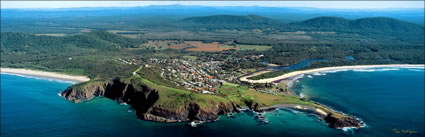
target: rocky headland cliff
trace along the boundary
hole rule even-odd
[[[205,121],[213,121],[218,119],[220,115],[232,112],[236,112],[238,106],[230,102],[229,103],[215,102],[208,102],[211,103],[207,109],[196,102],[187,101],[184,105],[170,109],[169,105],[156,103],[160,98],[159,91],[144,85],[141,85],[135,89],[134,85],[116,79],[109,82],[98,82],[82,83],[85,85],[72,86],[65,90],[61,95],[65,98],[70,101],[78,102],[92,99],[97,96],[103,96],[117,101],[120,103],[126,103],[132,106],[136,111],[137,116],[144,120],[148,120],[160,122],[179,122],[196,120]]]
[[[259,112],[273,110],[271,109],[261,109],[259,104],[256,102],[251,100],[247,101],[245,100],[242,104],[230,101],[213,101],[209,100],[205,103],[200,103],[195,100],[188,99],[181,105],[175,105],[167,103],[162,103],[158,100],[166,98],[173,99],[173,96],[161,96],[160,91],[152,88],[143,84],[131,84],[131,82],[126,82],[119,79],[116,79],[111,81],[91,81],[71,86],[61,93],[61,96],[70,101],[76,102],[76,103],[87,100],[93,99],[94,97],[101,96],[115,100],[120,103],[126,103],[132,106],[136,111],[137,116],[142,119],[145,120],[160,122],[169,122],[200,121],[211,122],[217,120],[221,114],[222,115],[232,112],[239,112],[240,105],[246,106],[252,110]],[[359,120],[349,116],[341,115],[335,112],[324,115],[316,112],[318,116],[326,121],[330,127],[334,128],[353,127],[359,128],[365,125]]]

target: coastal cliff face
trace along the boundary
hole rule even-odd
[[[201,107],[197,102],[189,102],[177,108],[171,108],[165,107],[161,104],[155,103],[161,98],[158,91],[142,85],[136,88],[133,84],[126,83],[117,79],[110,82],[92,82],[78,87],[70,87],[62,93],[63,97],[70,101],[78,102],[91,99],[97,96],[103,96],[117,101],[120,103],[126,103],[132,106],[136,111],[137,116],[142,119],[159,122],[177,122],[197,120],[204,121],[214,121],[218,119],[221,114],[237,111],[235,103],[226,103],[208,102],[212,105],[208,107]]]
[[[162,122],[177,122],[188,121],[197,120],[209,122],[217,120],[219,117],[219,115],[225,114],[230,112],[234,112],[237,108],[232,104],[234,103],[225,104],[221,103],[214,105],[216,107],[208,108],[203,108],[198,105],[200,104],[194,103],[189,103],[178,109],[173,110],[167,109],[165,109],[159,105],[151,107],[146,113],[138,115],[140,117],[145,120],[157,121]]]

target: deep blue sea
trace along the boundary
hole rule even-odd
[[[48,136],[63,137],[94,136],[107,136],[111,137],[122,136],[141,136],[186,137],[190,136],[203,137],[270,137],[297,136],[307,137],[322,136],[352,136],[361,137],[374,136],[378,137],[419,136],[424,136],[424,69],[371,69],[363,70],[323,73],[319,73],[312,75],[307,75],[299,80],[293,89],[296,93],[361,119],[367,124],[366,128],[348,131],[328,128],[326,124],[313,115],[287,109],[282,109],[272,112],[266,113],[266,117],[271,124],[263,125],[258,123],[251,112],[238,113],[235,118],[229,118],[222,116],[218,122],[203,124],[195,128],[190,127],[183,123],[156,123],[137,119],[135,112],[128,106],[119,104],[106,98],[96,98],[90,101],[76,104],[66,101],[57,94],[59,90],[63,90],[72,84],[70,83],[23,77],[13,75],[1,74],[1,137],[44,137]],[[410,134],[402,133],[401,130],[417,132]],[[395,134],[394,129],[401,131]]]

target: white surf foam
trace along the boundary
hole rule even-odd
[[[126,105],[124,106],[129,105],[127,103],[123,102],[124,103],[120,103],[120,105]]]
[[[304,98],[306,96],[302,93],[301,93],[298,95],[302,98]]]
[[[324,73],[316,72],[315,71],[312,75],[318,76],[322,75],[326,75]]]
[[[337,70],[331,70],[320,72],[323,74],[321,75],[326,75],[326,73],[333,73],[345,71],[349,71],[351,69],[339,69]]]
[[[391,71],[400,70],[400,68],[374,68],[372,69],[353,69],[353,71],[360,72],[376,72],[387,71]]]
[[[26,75],[11,73],[2,72],[1,74],[12,75],[21,77],[35,79],[40,80],[44,80],[57,82],[64,83],[69,83],[74,84],[78,82],[72,81],[64,80],[52,78],[44,77],[30,75]]]
[[[409,71],[419,71],[417,72],[425,71],[425,69],[412,68],[408,68]]]
[[[397,67],[385,68],[385,67],[383,68],[372,68],[356,69],[344,69],[332,70],[317,72],[312,73],[312,75],[318,75],[316,76],[322,75],[326,75],[328,73],[333,73],[346,71],[363,72],[373,72],[390,71],[394,71],[401,70],[401,68]],[[417,71],[421,70],[421,67],[414,67],[420,70]],[[413,71],[415,71],[414,69]],[[423,71],[423,68],[422,69]]]

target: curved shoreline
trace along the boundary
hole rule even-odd
[[[347,66],[343,66],[329,67],[319,68],[307,70],[303,70],[291,72],[286,74],[271,78],[256,80],[248,80],[247,78],[254,76],[256,74],[254,74],[247,76],[241,77],[240,80],[241,81],[253,83],[270,83],[276,81],[282,80],[294,77],[305,74],[328,71],[343,70],[347,69],[350,70],[361,69],[380,68],[416,68],[418,67],[425,68],[425,64],[389,64],[387,65],[361,65]],[[259,74],[261,72],[260,70]]]
[[[10,68],[0,68],[1,73],[8,74],[13,74],[26,75],[40,77],[50,78],[62,80],[77,82],[77,83],[89,81],[91,79],[86,76],[76,76],[64,74],[59,73],[42,71],[26,69]]]
[[[328,67],[297,71],[292,72],[272,78],[257,80],[248,80],[247,78],[252,76],[256,74],[254,74],[249,76],[241,77],[241,81],[245,80],[245,82],[260,83],[269,83],[284,80],[290,81],[285,86],[291,87],[293,81],[304,76],[306,74],[316,73],[321,72],[338,71],[351,70],[361,69],[382,68],[425,68],[425,64],[390,64],[388,65],[364,65],[346,66]],[[266,111],[274,110],[280,108],[287,108],[296,110],[309,112],[314,114],[320,118],[325,119],[331,113],[336,113],[341,114],[345,116],[351,117],[359,121],[360,121],[359,126],[355,127],[351,126],[347,126],[339,127],[336,129],[348,130],[346,129],[355,128],[353,129],[366,127],[365,122],[358,118],[353,116],[350,116],[340,111],[335,110],[330,107],[324,105],[319,103],[315,102],[315,105],[321,106],[323,108],[321,109],[317,108],[319,107],[301,105],[287,104],[277,104],[272,106],[259,108],[259,110]],[[288,90],[292,93],[297,97],[302,98],[296,94],[291,90]],[[322,109],[327,109],[328,112],[324,112]]]

